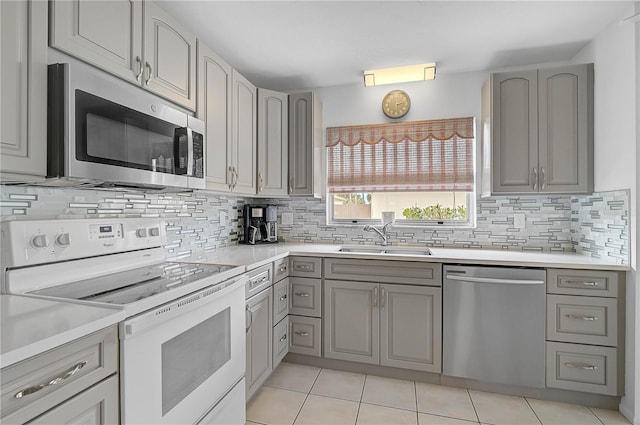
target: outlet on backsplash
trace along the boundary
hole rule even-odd
[[[515,213],[513,217],[513,226],[514,228],[523,229],[525,228],[525,222],[526,218],[525,214],[521,213]]]
[[[292,225],[293,223],[293,213],[282,213],[281,220],[281,224],[284,225]]]

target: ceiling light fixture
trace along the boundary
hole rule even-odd
[[[427,63],[407,66],[369,70],[364,71],[364,83],[365,87],[405,82],[432,80],[435,79],[436,71],[436,62],[431,63]]]

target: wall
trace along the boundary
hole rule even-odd
[[[594,179],[595,189],[599,191],[624,188],[630,190],[630,229],[637,229],[637,211],[640,206],[637,195],[638,181],[637,171],[640,155],[637,151],[638,142],[638,114],[640,110],[638,103],[638,59],[640,43],[637,33],[638,24],[620,24],[614,23],[599,35],[572,59],[575,63],[594,62],[595,74],[594,97],[595,103],[594,112],[595,168]],[[633,230],[637,237],[632,239],[630,245],[630,257],[631,271],[627,273],[626,334],[626,393],[621,402],[620,411],[635,424],[640,424],[640,343],[638,333],[640,329],[638,286],[640,282],[640,275],[637,271],[637,239],[640,235],[637,230]],[[621,19],[640,11],[639,2],[631,3]]]

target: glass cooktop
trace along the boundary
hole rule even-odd
[[[106,274],[95,278],[79,281],[31,292],[33,294],[62,298],[107,303],[118,305],[126,305],[218,274],[237,267],[229,265],[212,265],[181,263],[166,262],[153,265],[110,274]]]

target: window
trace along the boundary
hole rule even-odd
[[[381,211],[394,211],[397,224],[447,226],[468,226],[472,223],[475,210],[474,123],[473,118],[450,119],[327,128],[328,183],[328,215],[332,223],[341,224],[374,223],[381,222]]]

